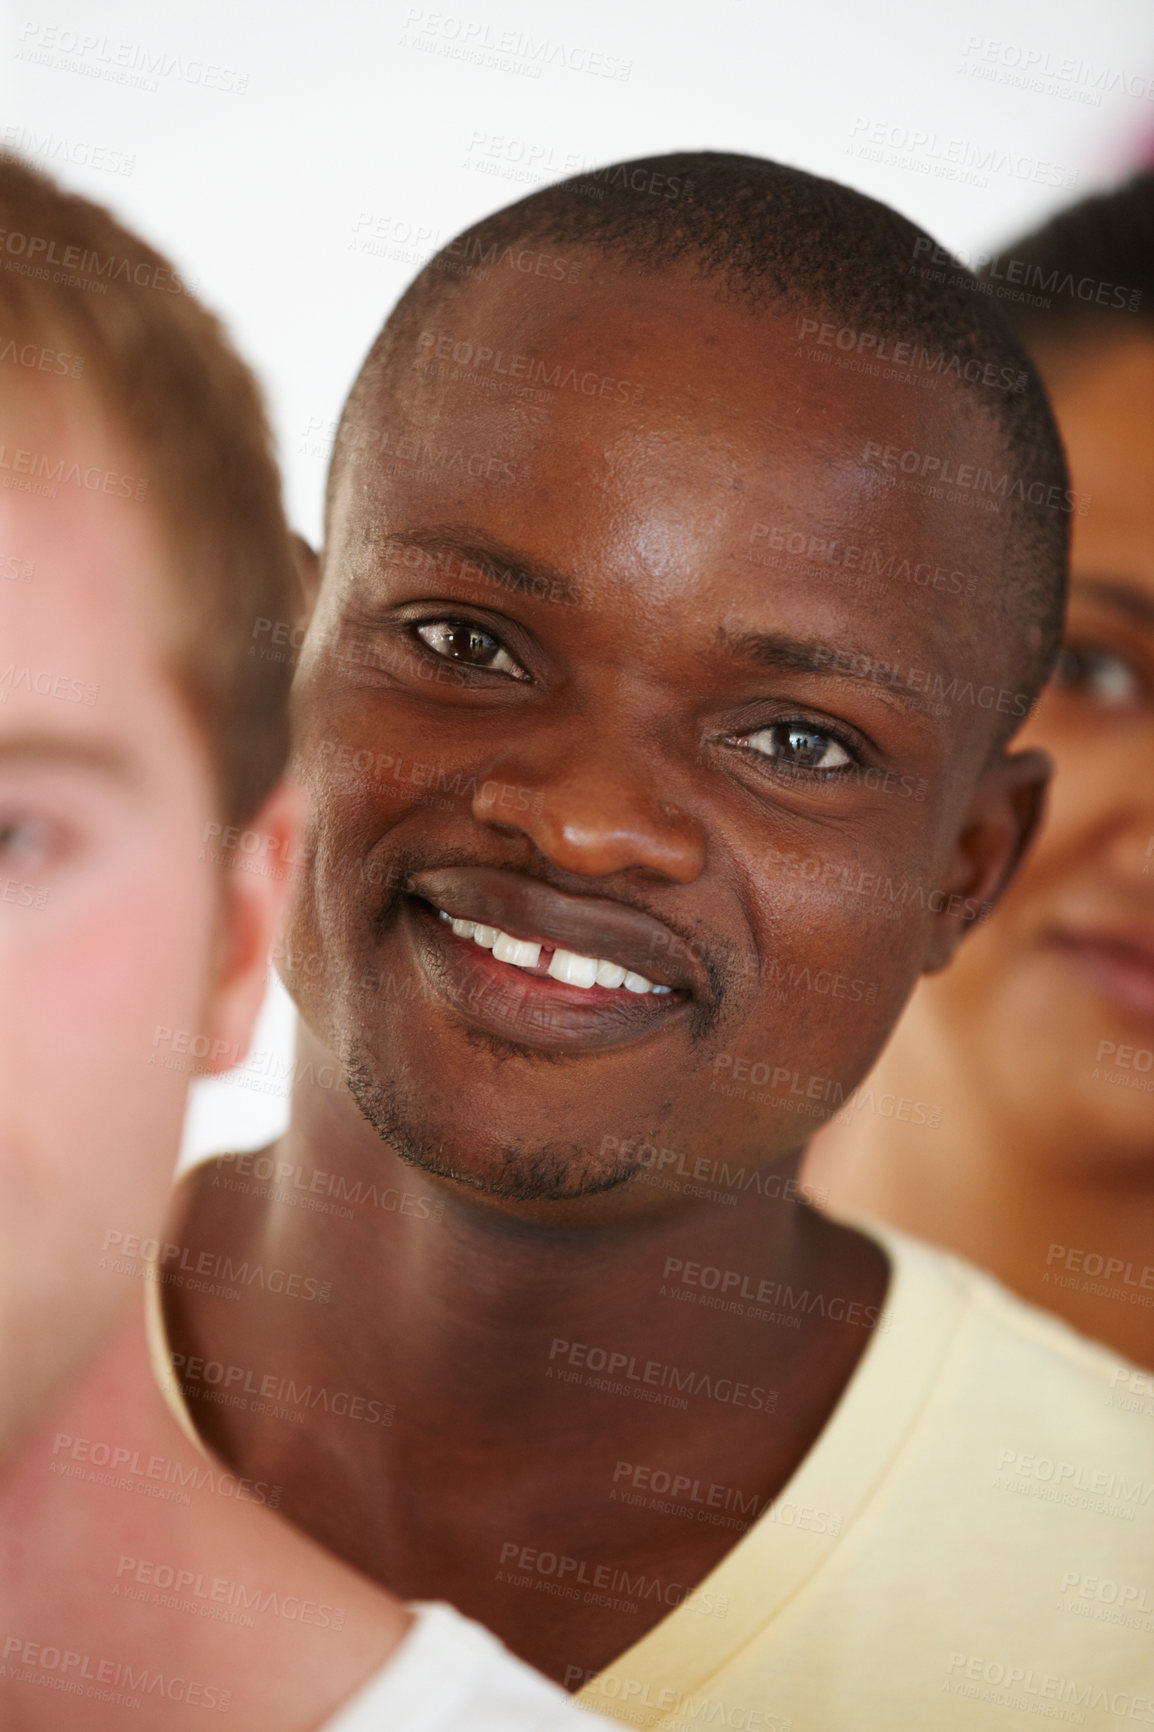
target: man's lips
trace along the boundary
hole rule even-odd
[[[519,873],[492,867],[447,867],[414,873],[408,881],[409,891],[455,917],[493,927],[521,939],[616,963],[656,983],[693,996],[701,984],[684,945],[663,922],[609,898],[572,896]]]
[[[403,896],[395,934],[402,942],[411,945],[414,959],[438,998],[475,1028],[521,1048],[535,1048],[560,1053],[596,1053],[633,1043],[681,1026],[691,1002],[688,994],[671,989],[659,997],[653,990],[640,993],[595,984],[589,989],[552,978],[542,967],[525,968],[499,959],[492,950],[477,945],[472,938],[457,935],[429,899],[411,893]]]
[[[1154,1019],[1154,939],[1129,937],[1103,932],[1061,930],[1051,934],[1050,942],[1073,962],[1090,984],[1130,1014],[1147,1020]]]

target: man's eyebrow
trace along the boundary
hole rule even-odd
[[[449,525],[424,530],[391,532],[384,539],[385,549],[401,551],[415,549],[429,555],[441,575],[462,577],[467,583],[479,571],[487,582],[514,594],[523,594],[531,598],[564,600],[569,606],[580,605],[580,592],[571,575],[530,556],[473,527]]]
[[[907,688],[901,665],[850,647],[774,633],[732,632],[721,626],[717,633],[719,648],[731,656],[772,672],[817,673],[852,680],[879,688],[901,707],[924,711],[923,695]]]
[[[1124,581],[1101,578],[1072,578],[1071,583],[1071,595],[1087,593],[1125,613],[1141,625],[1148,627],[1154,626],[1154,599],[1143,590],[1129,584]]]
[[[7,765],[77,769],[133,785],[140,780],[138,769],[129,754],[111,742],[77,739],[57,734],[42,732],[0,736],[0,768]]]

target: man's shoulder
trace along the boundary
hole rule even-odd
[[[1076,1331],[1061,1319],[1015,1295],[987,1272],[947,1251],[870,1222],[869,1228],[885,1245],[895,1272],[884,1321],[894,1327],[907,1317],[916,1328],[929,1313],[950,1319],[948,1351],[944,1342],[935,1398],[967,1413],[985,1428],[1027,1434],[1039,1449],[1107,1451],[1115,1462],[1121,1455],[1154,1469],[1154,1374]]]

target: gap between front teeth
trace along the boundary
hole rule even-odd
[[[636,994],[669,994],[672,988],[649,981],[646,977],[607,960],[591,958],[559,948],[554,950],[548,970],[550,976],[562,983],[588,989],[596,984],[608,988],[622,987]],[[453,917],[443,910],[438,910],[439,917],[449,923],[457,936],[470,938],[481,947],[491,950],[496,959],[526,969],[537,968],[542,947],[539,942],[520,940],[493,927],[467,920]]]

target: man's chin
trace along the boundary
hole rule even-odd
[[[561,1202],[608,1193],[627,1183],[637,1171],[636,1161],[614,1161],[585,1147],[557,1142],[534,1145],[505,1143],[497,1147],[479,1137],[474,1126],[440,1126],[421,1116],[397,1091],[369,1078],[361,1067],[351,1067],[347,1078],[350,1094],[364,1117],[401,1160],[417,1170],[493,1199],[528,1202]]]

